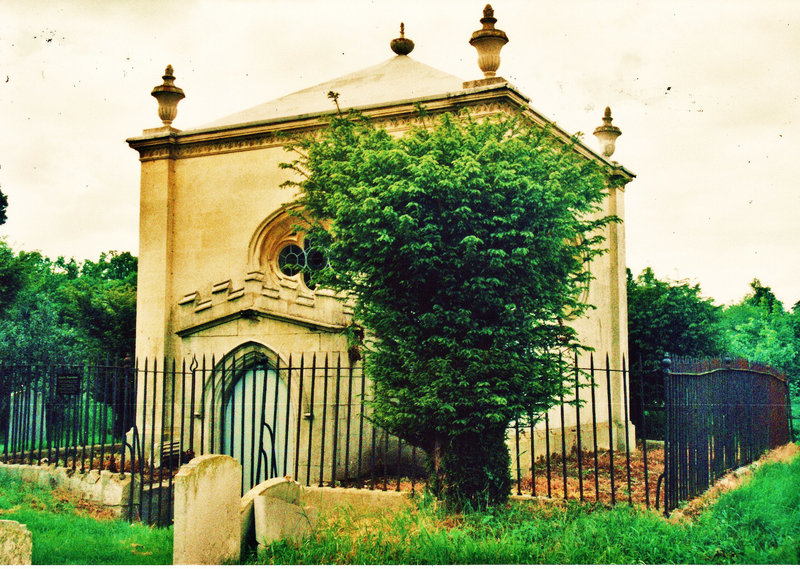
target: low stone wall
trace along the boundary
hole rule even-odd
[[[88,470],[83,473],[62,466],[6,464],[0,462],[0,471],[6,474],[44,488],[52,489],[61,488],[70,492],[75,495],[92,502],[106,507],[117,517],[128,516],[131,500],[132,477],[128,474],[124,478],[119,474],[108,471]]]
[[[303,499],[305,504],[315,507],[321,513],[329,513],[339,508],[350,508],[359,513],[393,513],[401,511],[412,504],[412,494],[407,491],[394,491],[372,490],[351,488],[312,487],[303,487]]]

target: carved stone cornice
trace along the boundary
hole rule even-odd
[[[172,129],[166,135],[162,129],[146,132],[143,136],[127,139],[128,144],[140,153],[140,160],[178,159],[283,146],[290,141],[323,128],[334,113],[312,113],[303,115],[221,127],[180,131]],[[520,111],[534,123],[543,126],[548,125],[553,133],[566,142],[571,141],[571,136],[531,106],[528,99],[513,85],[504,80],[441,95],[364,106],[355,108],[378,125],[391,131],[400,131],[425,124],[425,118],[420,116],[419,107],[424,108],[426,115],[435,115],[467,108],[476,117],[497,113],[514,113]],[[588,158],[613,164],[579,141],[575,146],[578,152]],[[628,181],[635,176],[617,164],[616,167]]]
[[[319,331],[335,333],[341,332],[346,325],[328,323],[285,314],[262,308],[245,308],[218,316],[213,316],[207,319],[199,319],[189,326],[178,329],[176,333],[180,338],[185,338],[197,333],[240,319],[255,320],[262,318],[294,324],[313,331]]]
[[[607,184],[609,188],[617,189],[624,192],[626,184],[632,180],[635,176],[634,174],[618,163],[611,161],[611,169],[607,179]]]
[[[327,125],[333,113],[313,113],[228,126],[184,131],[155,129],[127,140],[128,144],[140,153],[140,161],[185,158],[279,147],[306,134],[316,132]],[[420,107],[424,108],[425,114],[431,116],[468,108],[475,118],[496,113],[515,113],[520,112],[535,124],[549,127],[552,133],[569,144],[573,137],[531,106],[528,98],[509,82],[502,80],[477,85],[457,92],[434,96],[376,104],[355,108],[377,125],[389,131],[399,132],[425,124],[425,117],[420,115]],[[633,173],[617,163],[609,160],[579,141],[574,146],[578,153],[589,159],[601,161],[615,170],[615,183],[624,185],[635,177]]]

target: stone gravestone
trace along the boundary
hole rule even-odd
[[[205,564],[221,564],[227,562],[238,562],[240,558],[241,529],[239,508],[242,465],[235,459],[225,455],[203,455],[193,459],[181,468],[174,480],[174,514],[173,565]]]
[[[0,565],[30,565],[32,562],[32,535],[25,525],[11,520],[0,520]]]
[[[259,548],[282,539],[288,539],[296,543],[312,533],[315,528],[317,520],[316,510],[287,502],[280,499],[262,495],[254,497],[255,538]]]
[[[256,542],[260,548],[276,540],[287,539],[298,542],[311,533],[316,527],[318,516],[316,508],[303,506],[303,488],[289,476],[267,480],[254,487],[242,497],[240,510],[241,522],[242,549]]]

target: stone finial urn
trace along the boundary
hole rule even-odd
[[[404,23],[401,22],[400,27],[400,37],[391,40],[390,45],[391,50],[398,55],[408,55],[414,48],[414,42],[411,40],[405,37]]]
[[[500,52],[503,46],[509,41],[505,32],[494,27],[497,20],[493,15],[493,9],[489,3],[484,7],[483,16],[480,21],[483,27],[472,34],[469,43],[475,47],[478,52],[478,65],[486,78],[496,77],[495,76],[500,64]]]
[[[615,150],[615,141],[621,134],[621,130],[612,124],[611,108],[606,106],[603,119],[603,124],[595,129],[593,133],[597,138],[600,143],[601,152],[604,157],[609,158],[612,156]]]
[[[158,114],[164,126],[170,126],[177,115],[177,105],[185,96],[184,91],[180,88],[174,85],[175,77],[173,74],[173,67],[169,65],[165,68],[165,73],[162,77],[163,83],[157,86],[152,90],[151,95],[157,99],[158,103]]]

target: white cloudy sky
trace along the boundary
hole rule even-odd
[[[800,186],[797,175],[800,158],[800,2],[794,0],[640,1],[632,0],[494,0],[497,26],[510,36],[499,72],[529,96],[534,107],[570,132],[585,131],[588,144],[607,104],[623,132],[614,158],[639,175],[626,191],[628,263],[635,273],[651,265],[658,275],[701,283],[704,293],[725,304],[741,299],[753,277],[761,278],[789,306],[800,298]],[[191,128],[267,100],[388,59],[388,41],[397,36],[400,20],[417,46],[411,57],[466,79],[480,78],[474,50],[467,42],[481,15],[484,2],[476,0],[295,0],[71,1],[3,0],[0,4],[0,189],[9,196],[9,220],[0,232],[15,249],[37,249],[50,256],[96,257],[102,250],[137,250],[138,159],[124,140],[160,124],[150,92],[169,63],[186,95],[173,126]]]

